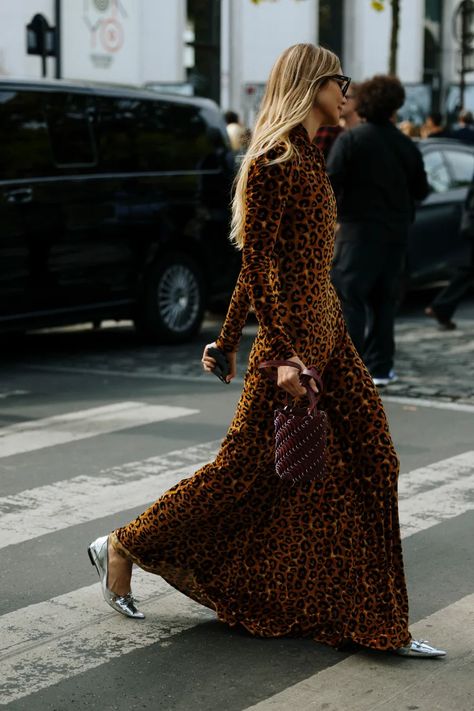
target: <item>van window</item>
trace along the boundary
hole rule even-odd
[[[58,167],[85,167],[94,166],[97,161],[97,154],[92,124],[93,114],[93,107],[90,97],[80,94],[61,92],[52,92],[47,95],[45,102],[45,112],[47,119],[51,149],[54,162]]]
[[[473,177],[474,169],[474,154],[470,152],[463,152],[459,150],[445,150],[444,153],[446,159],[450,167],[453,178],[453,189],[461,187],[465,187],[470,185]]]
[[[423,156],[424,164],[427,175],[428,182],[434,192],[440,193],[447,192],[451,187],[451,179],[442,154],[440,151],[435,150],[427,152]]]
[[[128,98],[98,97],[98,113],[97,130],[101,169],[107,170],[166,171],[185,171],[202,169],[203,157],[214,150],[208,134],[206,122],[201,114],[199,107],[174,104],[170,102]]]
[[[51,174],[52,168],[49,151],[47,127],[42,108],[41,92],[0,89],[0,134],[3,138],[0,154],[0,179],[21,179]]]

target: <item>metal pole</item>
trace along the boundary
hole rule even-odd
[[[466,55],[468,47],[467,36],[468,27],[467,25],[468,15],[467,11],[468,9],[466,0],[463,0],[461,4],[461,65],[460,88],[460,109],[464,109],[464,103],[466,83],[465,79],[466,69]]]
[[[62,75],[61,56],[61,0],[55,0],[55,50],[56,54],[55,71],[55,78],[60,79]]]

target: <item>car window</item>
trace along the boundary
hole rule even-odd
[[[212,142],[212,138],[199,107],[163,101],[158,101],[130,98],[98,97],[98,110],[97,132],[99,139],[100,167],[107,170],[171,171],[203,169],[203,159],[215,150]]]
[[[437,150],[426,152],[423,156],[424,163],[429,185],[430,185],[434,192],[441,193],[450,190],[452,181],[446,164],[442,152]]]
[[[0,154],[0,176],[4,179],[16,179],[47,175],[53,172],[50,155],[47,128],[42,108],[41,93],[37,92],[11,90],[0,90],[0,134],[3,138]]]
[[[56,166],[85,167],[96,165],[97,155],[92,125],[91,101],[88,96],[66,92],[51,92],[45,98],[45,113],[47,118],[52,155]]]
[[[464,187],[471,184],[474,172],[474,154],[457,150],[444,150],[444,154],[449,166],[452,177],[452,188]]]

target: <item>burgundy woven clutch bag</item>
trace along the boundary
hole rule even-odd
[[[295,407],[288,404],[274,411],[275,443],[275,466],[277,475],[283,480],[292,483],[304,481],[323,480],[326,474],[327,417],[326,412],[317,409],[317,404],[323,388],[322,379],[313,367],[309,367],[303,370],[298,364],[291,361],[265,361],[258,366],[271,379],[276,380],[276,372],[269,369],[284,365],[297,368],[300,372],[300,379],[306,389],[309,402],[309,407]],[[309,382],[311,378],[315,379],[319,392],[315,393],[310,386]]]

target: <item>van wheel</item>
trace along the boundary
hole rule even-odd
[[[201,272],[194,260],[183,254],[171,254],[159,260],[150,266],[145,275],[143,298],[135,322],[136,329],[149,340],[161,343],[181,343],[190,340],[199,330],[203,319],[204,307],[204,288]]]

